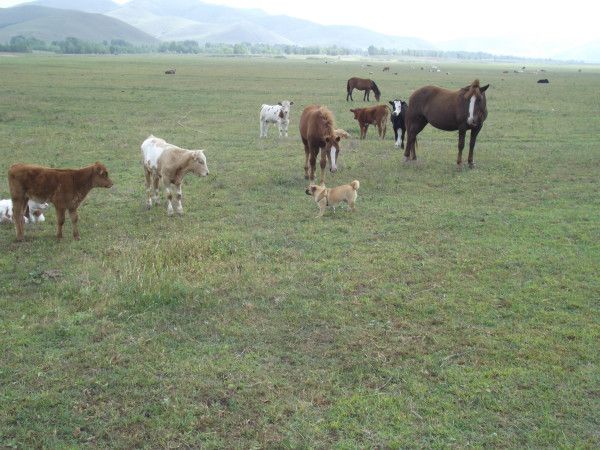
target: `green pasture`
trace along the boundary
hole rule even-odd
[[[0,55],[0,172],[4,175],[13,162],[27,162],[59,167],[80,167],[99,160],[108,167],[114,188],[92,190],[79,210],[81,241],[72,240],[68,218],[62,243],[55,240],[56,214],[49,209],[45,223],[26,227],[26,242],[17,243],[12,225],[0,225],[0,448],[332,448],[547,447],[591,448],[600,446],[600,68],[591,66],[528,66],[524,73],[513,73],[523,65],[436,63],[442,72],[428,72],[431,63],[183,57],[73,57]],[[343,140],[338,173],[326,175],[330,186],[361,180],[355,214],[342,207],[315,220],[318,208],[306,194],[298,120],[305,105],[322,103],[334,111],[338,126],[358,137],[359,128],[348,108],[364,105],[357,91],[353,107],[344,100],[346,79],[372,73],[382,92],[382,102],[407,96],[425,83],[459,89],[477,78],[492,85],[487,92],[488,118],[477,140],[474,170],[456,171],[457,134],[427,128],[420,134],[417,164],[403,164],[390,125],[384,142],[370,129],[366,140]],[[187,177],[183,185],[185,216],[167,218],[165,204],[146,211],[139,144],[151,133],[184,148],[205,148],[210,175],[205,178]],[[284,99],[293,100],[289,138],[280,140],[273,126],[267,139],[259,139],[259,105]],[[0,183],[0,199],[9,197],[5,174]],[[163,75],[170,66],[178,69],[175,76]]]

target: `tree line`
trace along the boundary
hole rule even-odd
[[[397,56],[420,57],[447,58],[469,60],[512,60],[516,61],[528,59],[511,56],[499,56],[483,52],[394,49],[379,48],[372,45],[366,50],[345,48],[336,46],[306,46],[275,44],[253,44],[245,42],[233,44],[219,43],[208,43],[201,44],[193,40],[163,42],[153,45],[136,45],[121,39],[99,42],[91,42],[73,37],[69,37],[64,40],[48,43],[33,37],[13,36],[7,44],[0,44],[0,52],[30,53],[36,51],[43,51],[64,54],[131,54],[154,53],[195,54],[226,55],[235,55],[239,56],[248,55],[313,55],[342,56],[352,55],[373,56]]]

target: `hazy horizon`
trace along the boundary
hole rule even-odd
[[[528,2],[508,0],[500,4],[487,4],[475,5],[471,2],[460,0],[451,4],[445,1],[435,0],[427,4],[427,11],[436,12],[426,16],[419,3],[401,4],[397,1],[383,0],[373,3],[378,6],[365,14],[364,8],[354,8],[345,2],[335,0],[328,2],[309,0],[297,3],[291,2],[274,2],[270,0],[206,0],[207,3],[250,9],[260,9],[269,14],[290,16],[326,25],[345,25],[358,26],[389,35],[418,38],[428,41],[442,49],[451,50],[453,43],[461,47],[456,49],[527,57],[554,58],[558,54],[583,45],[600,42],[600,31],[595,23],[595,14],[583,14],[582,11],[589,10],[589,3],[582,0],[573,0],[567,9],[561,4],[540,1]],[[0,7],[8,7],[29,2],[21,0],[0,0]],[[114,3],[127,3],[127,0],[121,0]]]

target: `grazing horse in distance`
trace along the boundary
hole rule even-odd
[[[326,106],[312,105],[308,105],[304,110],[300,118],[300,133],[305,151],[305,179],[315,180],[316,160],[317,156],[321,150],[321,157],[320,161],[321,173],[320,183],[324,183],[324,175],[326,164],[329,159],[330,169],[332,173],[337,171],[337,167],[336,162],[341,149],[339,144],[344,132],[335,128],[334,117],[332,112]],[[309,172],[309,159],[310,161],[310,175]]]
[[[369,101],[370,92],[372,89],[375,95],[376,102],[380,100],[381,93],[378,87],[375,82],[370,79],[366,79],[353,77],[347,81],[347,96],[346,100],[348,101],[349,99],[353,101],[352,93],[354,89],[365,91],[363,98],[363,101]]]
[[[403,161],[416,160],[415,146],[418,133],[429,123],[436,128],[447,131],[459,131],[457,164],[458,168],[462,168],[462,153],[465,142],[465,137],[467,130],[471,130],[469,148],[468,163],[470,168],[474,168],[473,153],[477,136],[487,116],[486,99],[485,92],[490,84],[481,87],[478,78],[469,85],[456,91],[454,91],[434,86],[425,86],[415,91],[410,97],[406,114],[407,142]]]

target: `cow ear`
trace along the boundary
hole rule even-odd
[[[330,137],[326,137],[325,140],[326,143],[329,143],[330,141]]]
[[[354,113],[355,111],[355,109],[350,109],[350,112]]]
[[[294,104],[294,102],[292,101],[290,101],[290,106]]]
[[[278,102],[279,107],[280,106],[284,106],[282,104],[282,102]]]
[[[335,141],[338,142],[340,142],[341,138],[339,135],[335,137]]]
[[[490,85],[488,84],[480,88],[481,93],[482,92],[485,92],[488,88]]]
[[[388,103],[394,107],[395,105],[393,101],[389,101]]]

